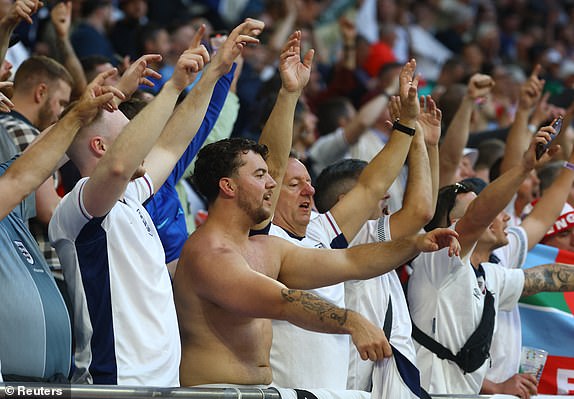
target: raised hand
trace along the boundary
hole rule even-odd
[[[67,38],[69,34],[71,25],[72,7],[72,1],[67,1],[58,3],[51,11],[51,21],[55,29],[57,35],[61,38]]]
[[[136,91],[139,85],[144,85],[153,87],[153,83],[146,78],[151,77],[158,79],[162,77],[159,73],[148,67],[150,63],[161,61],[161,55],[157,54],[147,54],[139,58],[126,69],[116,87],[124,94],[125,98],[130,98],[132,94]]]
[[[551,126],[545,126],[540,129],[532,139],[529,147],[525,153],[523,159],[523,165],[526,170],[531,170],[541,166],[549,162],[552,158],[560,149],[560,145],[551,145],[538,161],[536,158],[536,148],[538,144],[546,146],[552,139],[551,135],[555,135],[556,133],[555,129]]]
[[[201,25],[196,31],[188,49],[182,53],[178,60],[173,74],[170,80],[180,92],[182,91],[194,81],[198,72],[202,70],[206,64],[210,61],[210,56],[208,51],[205,46],[201,44],[201,41],[206,29],[205,25]]]
[[[296,31],[290,35],[288,42],[281,51],[279,69],[283,88],[289,92],[295,92],[300,94],[303,89],[309,81],[314,53],[312,49],[306,53],[302,63],[300,58],[301,44],[301,31]]]
[[[0,82],[0,110],[2,112],[11,112],[11,111],[14,107],[14,105],[9,98],[5,95],[1,91],[2,90],[9,87],[11,88],[13,86],[13,82],[3,81],[5,82]]]
[[[348,316],[351,322],[352,327],[351,334],[352,341],[363,360],[367,360],[376,361],[392,355],[392,350],[388,341],[384,334],[383,330],[373,324],[368,320],[359,314],[354,312],[349,312]]]
[[[15,26],[22,20],[23,20],[31,24],[33,23],[31,16],[37,12],[37,10],[44,4],[38,0],[16,0],[10,7],[9,11],[4,17],[6,21]]]
[[[487,96],[491,91],[495,84],[494,80],[488,75],[482,74],[477,73],[472,76],[467,86],[467,96],[473,100],[478,100],[483,98]]]
[[[417,91],[419,79],[419,76],[415,74],[416,64],[415,59],[411,59],[402,69],[399,76],[399,92],[401,107],[400,119],[404,122],[412,121],[413,124],[418,117],[420,110]]]
[[[240,55],[244,47],[249,44],[257,44],[260,42],[256,37],[264,30],[264,22],[255,19],[247,18],[245,21],[232,30],[223,44],[213,58],[211,67],[221,76],[229,72],[235,59]]]
[[[92,122],[98,113],[99,109],[116,110],[118,106],[112,101],[116,97],[124,101],[125,96],[120,90],[112,86],[108,86],[104,85],[105,80],[113,75],[117,74],[117,70],[114,68],[99,74],[87,87],[84,93],[79,99],[77,103],[70,112],[75,114],[82,124],[86,125]]]
[[[458,256],[460,253],[460,245],[457,239],[459,234],[455,230],[448,228],[437,228],[425,234],[419,235],[417,238],[417,248],[422,252],[434,252],[447,247],[449,248],[448,255],[451,256]]]
[[[542,68],[538,63],[534,68],[531,74],[527,80],[521,85],[520,92],[519,101],[518,105],[520,109],[528,110],[532,109],[538,102],[542,94],[542,92],[545,82],[544,80],[539,78]]]
[[[442,113],[430,95],[425,96],[420,96],[420,107],[421,111],[418,121],[423,129],[424,133],[425,143],[428,145],[438,145],[441,133],[441,127]]]

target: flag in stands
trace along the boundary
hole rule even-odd
[[[549,354],[538,389],[538,394],[549,394],[574,395],[574,293],[542,293],[522,299],[519,306],[522,325],[523,346],[527,346],[546,350]],[[558,262],[563,263],[574,264],[574,253],[539,244],[530,251],[524,266],[525,269],[538,265]]]

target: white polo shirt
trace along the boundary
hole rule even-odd
[[[448,247],[436,252],[420,254],[412,263],[413,271],[408,284],[408,299],[412,320],[419,329],[456,354],[475,330],[482,317],[484,302],[484,291],[475,274],[474,269],[470,263],[470,253],[464,258],[448,256]],[[418,366],[421,373],[421,384],[430,394],[466,394],[473,395],[479,393],[489,364],[488,360],[475,372],[465,374],[454,362],[439,359],[436,355],[415,342]],[[486,286],[493,295],[496,310],[510,310],[517,304],[522,292],[524,281],[524,274],[522,270],[510,270],[497,265],[484,263]]]
[[[271,366],[273,371],[273,383],[279,387],[309,388],[325,388],[339,390],[344,390],[346,386],[349,352],[349,336],[345,334],[326,334],[309,331],[296,326],[286,321],[272,320],[273,338],[270,357]],[[341,244],[333,244],[346,246],[346,241],[330,213],[324,214],[318,214],[314,213],[308,226],[306,236],[301,239],[296,238],[281,228],[272,224],[270,229],[269,234],[283,238],[299,246],[322,248],[330,248],[334,239],[336,243],[340,240]],[[340,307],[345,307],[344,292],[344,285],[338,284],[309,291],[326,299],[330,302]]]
[[[179,386],[180,340],[170,277],[165,264],[165,254],[153,222],[142,203],[153,195],[151,179],[147,175],[128,184],[123,200],[119,200],[106,216],[95,218],[88,214],[83,204],[82,191],[88,178],[81,179],[70,193],[64,197],[56,209],[49,226],[50,241],[57,251],[61,261],[66,282],[73,302],[76,346],[75,361],[77,367],[74,382],[121,385]]]

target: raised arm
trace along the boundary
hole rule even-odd
[[[227,39],[214,56],[211,62],[204,70],[200,79],[195,87],[178,107],[174,114],[169,120],[156,144],[146,159],[147,170],[154,184],[154,190],[158,190],[166,179],[196,133],[204,117],[215,85],[219,78],[230,71],[236,57],[240,55],[243,48],[246,44],[256,44],[260,41],[255,37],[260,34],[264,26],[263,22],[251,19],[247,19],[230,33]],[[201,66],[210,59],[206,48],[201,43],[201,35],[197,33],[190,47],[182,57],[189,58]],[[186,86],[193,81],[189,77]]]
[[[85,186],[83,192],[83,201],[87,212],[94,217],[98,217],[106,215],[121,197],[133,175],[155,143],[172,112],[179,95],[190,82],[191,77],[203,66],[204,59],[201,54],[185,54],[179,59],[173,76],[164,86],[158,95],[134,118],[125,126],[113,144],[98,163]],[[147,60],[143,56],[135,64],[142,75],[147,68]]]
[[[446,228],[439,228],[424,234],[412,235],[390,241],[359,245],[346,249],[335,250],[313,249],[297,247],[297,250],[283,250],[281,271],[278,279],[289,287],[308,289],[326,286],[349,280],[359,280],[368,279],[388,272],[405,263],[420,253],[436,251],[442,248],[449,247],[449,255],[456,255],[460,252],[457,239],[458,234],[454,230]]]
[[[435,210],[438,180],[438,164],[433,164],[430,160],[430,153],[434,151],[433,161],[438,163],[438,142],[440,134],[441,113],[431,98],[427,95],[425,108],[424,98],[421,96],[421,112],[417,126],[417,132],[411,146],[408,157],[408,181],[404,196],[402,208],[390,216],[390,227],[393,240],[394,239],[417,233],[431,220]]]
[[[534,167],[541,165],[549,160],[552,153],[556,152],[556,147],[551,147],[551,154],[545,154],[538,163],[535,158],[535,151],[536,143],[547,143],[550,138],[548,133],[541,130],[537,134],[531,141],[530,146],[522,158],[521,163],[502,175],[487,186],[476,199],[472,201],[462,218],[458,221],[455,228],[459,235],[459,239],[461,246],[461,256],[464,257],[477,241],[486,228],[491,224],[494,219],[507,205],[510,201],[520,185]]]
[[[276,102],[260,136],[259,143],[267,145],[269,152],[267,162],[269,173],[275,181],[281,184],[287,165],[292,142],[294,113],[297,102],[310,77],[311,67],[314,54],[314,50],[309,50],[302,61],[300,57],[301,45],[301,31],[295,31],[289,38],[281,53],[279,68],[282,84]],[[272,210],[271,215],[273,215],[281,190],[275,189],[272,198]],[[266,220],[255,228],[263,227],[270,221]]]
[[[525,280],[522,295],[524,297],[536,294],[542,292],[565,292],[574,291],[574,266],[568,264],[556,263],[554,264],[547,264],[534,267],[524,270]]]
[[[33,23],[31,16],[40,8],[40,0],[16,0],[11,5],[6,15],[3,16],[0,20],[0,61],[4,60],[7,52],[11,35],[18,24],[23,20],[30,24]]]
[[[489,94],[495,83],[490,76],[481,74],[475,74],[471,78],[468,84],[467,92],[462,101],[446,132],[439,151],[440,171],[439,188],[447,185],[454,184],[456,170],[463,156],[463,150],[467,143],[469,135],[471,117],[474,105],[477,100]]]
[[[574,171],[566,168],[562,168],[561,172],[549,188],[545,191],[543,196],[538,201],[529,215],[523,221],[521,225],[524,229],[528,238],[528,249],[532,249],[544,236],[550,227],[556,220],[559,216],[563,206],[567,199],[574,183]],[[553,133],[553,128],[548,126],[541,129]],[[568,162],[574,163],[574,153],[570,155]]]
[[[72,99],[77,98],[82,95],[87,85],[87,81],[81,64],[72,46],[69,37],[71,24],[73,1],[64,1],[59,3],[54,6],[51,12],[51,20],[56,32],[56,44],[62,63],[66,68],[73,78],[74,84],[72,88]]]
[[[410,148],[413,137],[403,131],[393,129],[390,139],[384,147],[362,172],[355,187],[350,191],[331,209],[331,213],[348,241],[351,241],[372,213],[372,210],[376,207],[400,172]],[[400,100],[401,104],[399,124],[416,131],[415,127],[419,112],[419,103],[417,93],[418,78],[415,74],[416,63],[414,59],[405,64],[400,74]]]
[[[103,86],[104,79],[116,73],[114,69],[99,75],[87,88],[84,94],[73,108],[53,126],[41,134],[7,170],[0,178],[0,219],[4,217],[28,195],[32,192],[50,176],[74,138],[80,127],[91,122],[97,114],[99,108],[110,102],[115,95],[123,96],[120,92],[113,88]]]
[[[519,164],[523,153],[528,147],[533,133],[528,128],[528,122],[531,111],[535,107],[541,96],[544,85],[544,81],[538,77],[541,71],[541,65],[536,65],[527,81],[522,84],[516,114],[507,137],[504,155],[500,168],[500,172],[503,173],[515,166]]]

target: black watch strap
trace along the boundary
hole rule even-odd
[[[396,130],[397,130],[408,135],[413,136],[415,135],[415,129],[413,128],[411,128],[402,124],[397,120],[393,123],[393,129]]]

